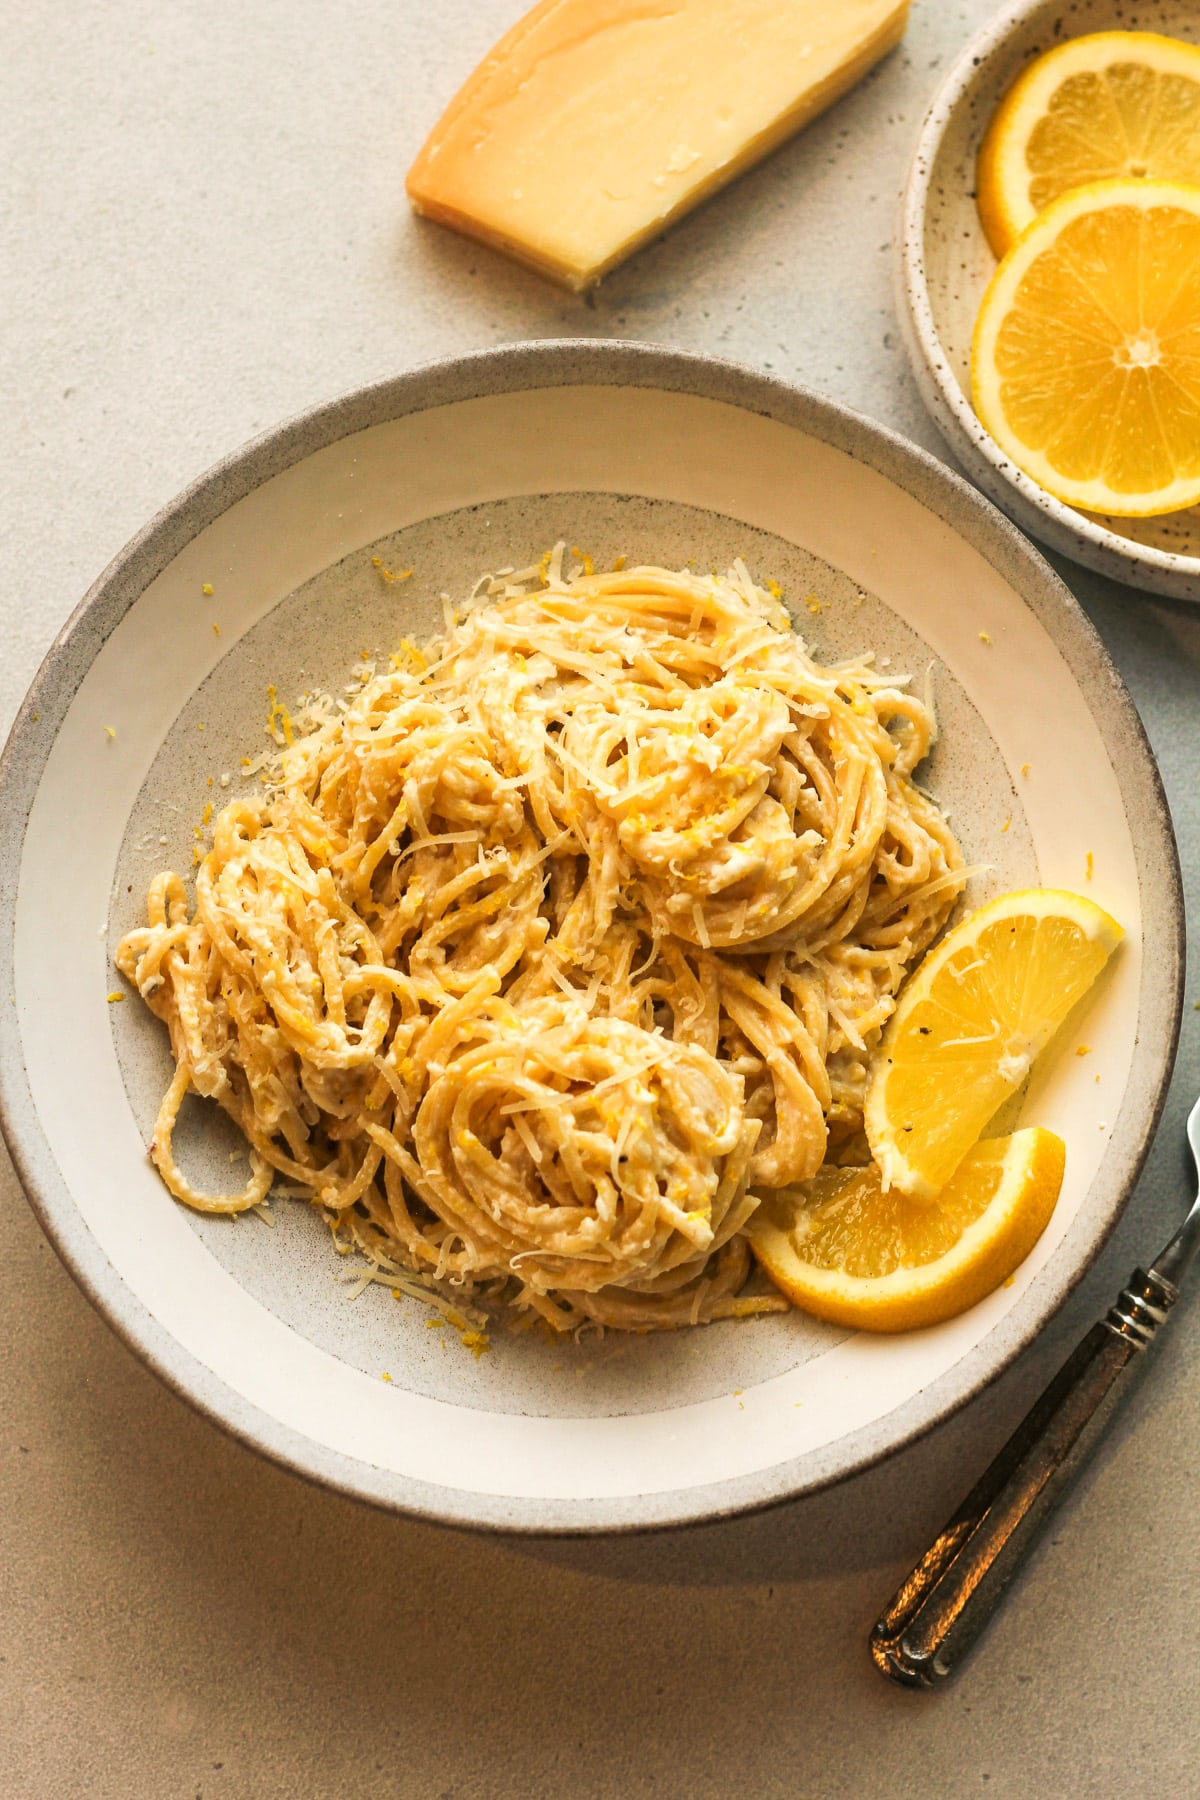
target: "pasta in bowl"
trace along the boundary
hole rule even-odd
[[[740,368],[633,345],[560,342],[500,350],[405,374],[276,428],[181,494],[112,565],[51,650],[0,767],[0,1118],[41,1224],[86,1292],[148,1365],[228,1432],[344,1493],[442,1520],[533,1530],[618,1529],[705,1518],[805,1492],[891,1451],[980,1389],[1044,1323],[1087,1265],[1131,1189],[1165,1086],[1180,987],[1179,893],[1162,793],[1128,696],[1065,588],[1015,530],[932,459],[824,399]],[[716,1316],[776,1296],[745,1259],[743,1205],[788,1167],[851,1154],[872,1043],[913,946],[963,890],[966,908],[1030,883],[1080,889],[1126,926],[1126,940],[1087,1027],[1088,1053],[1035,1070],[1036,1123],[1071,1145],[1054,1217],[1013,1280],[964,1314],[896,1343],[793,1312]],[[586,667],[537,663],[568,619],[539,613],[541,649],[520,639],[517,617],[552,585],[631,606],[624,555],[680,587],[651,596],[659,651],[614,624]],[[400,636],[461,645],[459,710],[404,647]],[[692,674],[675,659],[732,628],[705,622],[709,605],[730,607],[744,647]],[[489,665],[512,689],[470,677],[471,642],[501,612],[515,635]],[[582,928],[611,898],[602,957],[549,956],[553,941]],[[170,1199],[148,1147],[201,1199],[259,1203],[215,1215]],[[528,976],[529,1044],[516,1046],[504,1007]],[[171,1031],[112,969],[125,937],[139,978]],[[700,1330],[615,1329],[647,1310]],[[561,536],[593,553],[548,563],[536,561]],[[759,579],[778,580],[805,652]],[[645,696],[626,718],[612,697],[626,681]],[[479,570],[530,564],[473,594]],[[392,820],[406,787],[423,812]]]

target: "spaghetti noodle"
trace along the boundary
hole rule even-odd
[[[744,1227],[761,1191],[811,1177],[835,1140],[858,1131],[868,1061],[905,972],[942,926],[966,877],[946,820],[911,780],[934,735],[932,711],[870,662],[825,669],[810,659],[782,607],[737,564],[721,578],[647,567],[598,574],[562,570],[562,547],[533,571],[481,581],[467,607],[423,653],[409,648],[297,733],[273,705],[274,754],[263,792],[225,805],[196,875],[194,907],[174,873],[150,885],[147,924],[122,939],[116,962],[168,1028],[177,1070],[162,1103],[150,1152],[172,1194],[194,1208],[232,1214],[260,1204],[280,1175],[382,1272],[403,1271],[471,1317],[513,1305],[565,1331],[588,1322],[640,1330],[785,1308],[781,1295],[743,1291],[750,1265]],[[251,1177],[239,1193],[208,1197],[178,1167],[171,1140],[187,1092],[213,1099],[237,1122],[249,1146]]]

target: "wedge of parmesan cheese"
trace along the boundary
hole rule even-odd
[[[541,0],[493,49],[451,102],[408,173],[407,189],[415,210],[490,244],[576,290],[585,289],[674,219],[756,162],[850,87],[902,36],[910,0]]]

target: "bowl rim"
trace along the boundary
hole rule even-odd
[[[868,1468],[929,1432],[990,1384],[1038,1334],[1085,1275],[1114,1227],[1141,1171],[1166,1097],[1180,1025],[1183,993],[1183,891],[1177,850],[1160,774],[1131,696],[1098,634],[1072,594],[1019,529],[961,477],[897,433],[818,393],[734,362],[630,341],[583,338],[511,344],[426,363],[301,412],[221,459],[162,508],[101,573],[53,641],[18,713],[0,760],[0,979],[12,993],[17,893],[26,818],[63,714],[99,648],[156,574],[197,534],[245,494],[317,450],[366,428],[463,399],[563,385],[620,385],[686,393],[735,405],[823,439],[902,487],[995,566],[1047,628],[1090,705],[1107,750],[1120,746],[1126,757],[1118,772],[1128,813],[1140,822],[1136,843],[1145,935],[1157,952],[1144,960],[1135,1053],[1129,1077],[1138,1105],[1123,1105],[1106,1157],[1063,1243],[1011,1311],[961,1361],[882,1418],[816,1452],[725,1482],[659,1495],[584,1502],[479,1495],[402,1477],[321,1446],[242,1399],[183,1347],[126,1285],[86,1227],[41,1129],[29,1089],[15,1008],[0,1008],[0,1126],[33,1211],[75,1281],[134,1354],[190,1405],[254,1451],[316,1483],[391,1510],[437,1523],[534,1535],[579,1535],[673,1527],[756,1511],[824,1488]]]
[[[1183,600],[1200,598],[1200,557],[1136,543],[1054,497],[1017,467],[981,424],[952,369],[938,330],[925,273],[924,246],[928,198],[933,170],[944,136],[968,88],[988,61],[1002,52],[1016,32],[1040,14],[1062,14],[1056,0],[1015,0],[966,44],[946,73],[926,111],[910,161],[901,198],[898,266],[903,332],[909,357],[933,419],[954,453],[972,452],[985,467],[969,471],[990,490],[1003,483],[1037,519],[1025,521],[1029,530],[1041,533],[1048,543],[1101,572],[1140,585],[1154,584],[1154,590]],[[922,375],[932,383],[937,400],[926,395]]]

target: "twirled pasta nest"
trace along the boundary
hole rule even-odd
[[[826,670],[809,658],[782,608],[737,565],[723,578],[649,568],[563,575],[560,550],[547,567],[481,582],[464,614],[422,652],[407,648],[277,753],[261,793],[226,805],[196,875],[194,905],[177,875],[155,878],[145,925],[123,938],[116,961],[169,1029],[177,1069],[157,1121],[151,1153],[172,1194],[201,1210],[234,1213],[262,1203],[280,1174],[382,1271],[403,1272],[468,1309],[514,1307],[568,1330],[587,1322],[639,1330],[785,1308],[778,1294],[744,1291],[750,1262],[742,1229],[762,1190],[806,1179],[822,1164],[829,1138],[858,1130],[867,1062],[906,971],[941,927],[962,885],[961,856],[943,816],[910,779],[934,735],[931,710],[869,663]],[[252,1175],[239,1194],[207,1197],[179,1169],[171,1143],[178,1109],[189,1089],[219,1102],[246,1135]]]

